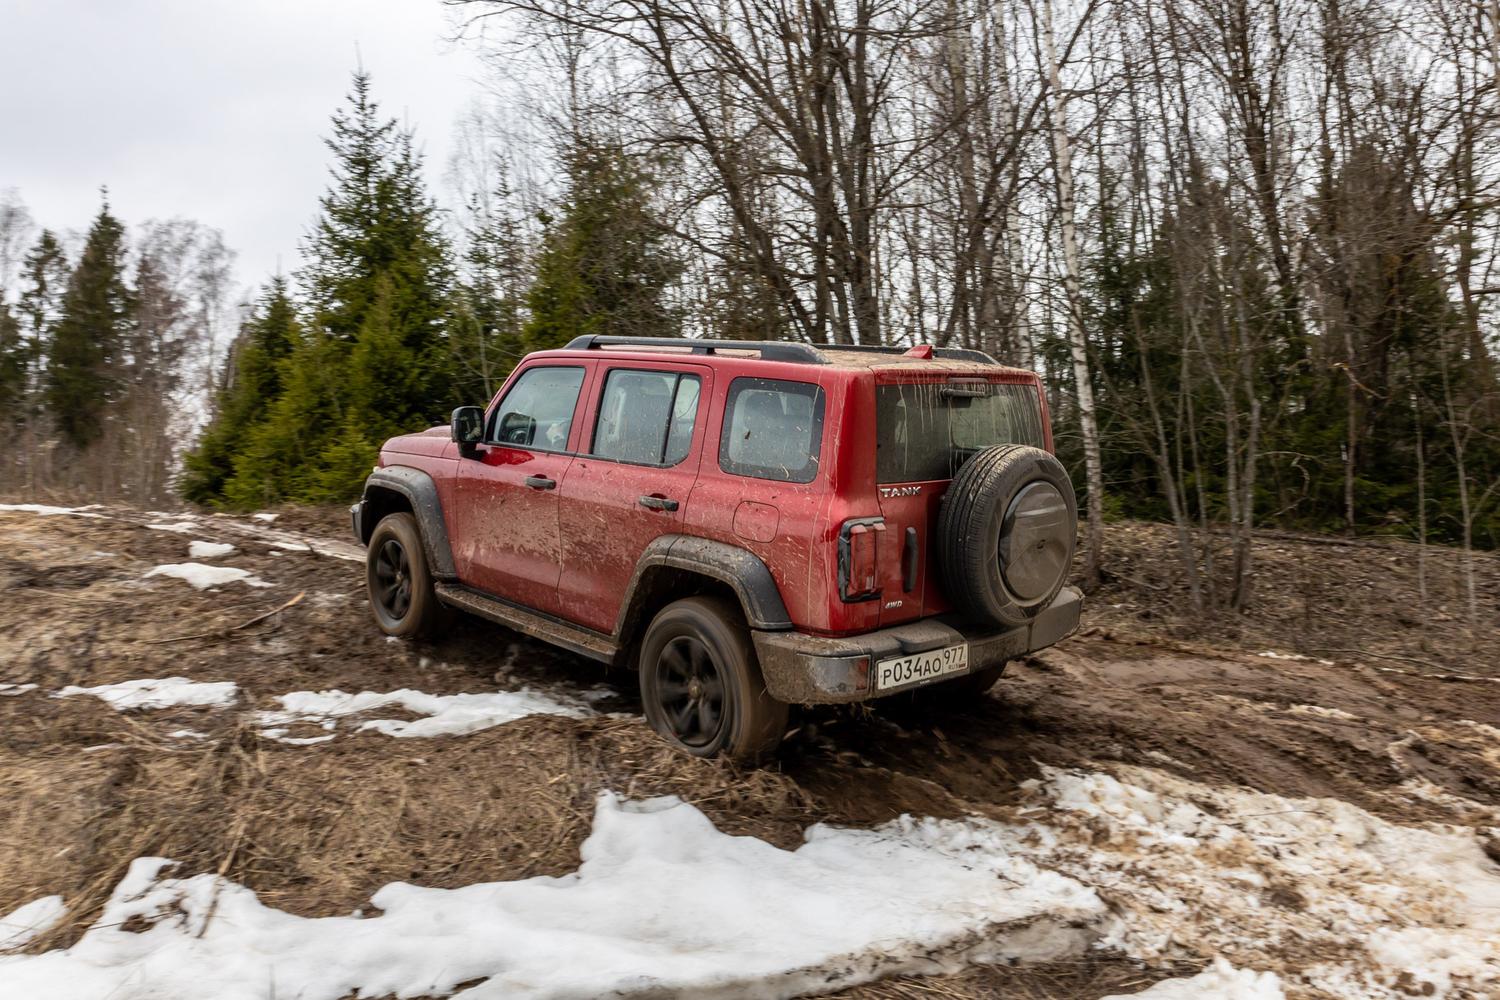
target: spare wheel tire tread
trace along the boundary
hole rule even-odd
[[[1024,626],[1039,609],[1049,603],[1064,581],[1066,571],[1044,599],[1024,606],[1014,601],[1000,577],[997,549],[1005,513],[1001,508],[1025,486],[1039,480],[1054,484],[1068,508],[1071,531],[1076,531],[1077,515],[1076,501],[1070,480],[1055,457],[1044,451],[1024,445],[999,445],[977,454],[959,470],[944,500],[938,522],[939,571],[948,599],[969,618],[1002,627]],[[1071,561],[1074,539],[1070,531],[1064,565]]]

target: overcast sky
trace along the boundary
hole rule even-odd
[[[450,11],[435,0],[0,0],[0,191],[15,187],[39,224],[56,229],[82,229],[98,208],[98,187],[107,184],[114,212],[128,223],[182,215],[220,229],[238,256],[239,281],[252,284],[297,264],[297,248],[327,181],[328,154],[321,141],[359,59],[373,75],[374,92],[385,111],[415,125],[434,187],[446,170],[454,122],[482,89],[483,71],[471,49],[450,43]]]

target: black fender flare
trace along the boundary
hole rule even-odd
[[[376,469],[366,480],[361,506],[363,510],[380,516],[361,516],[361,541],[366,542],[382,514],[378,497],[381,490],[391,491],[405,498],[416,520],[422,537],[428,564],[436,579],[455,579],[457,575],[443,511],[435,484],[428,474],[418,469],[402,466],[390,466]]]
[[[760,558],[747,550],[734,545],[694,536],[672,534],[660,536],[648,544],[638,561],[616,624],[615,636],[624,637],[634,616],[638,614],[642,591],[639,585],[648,571],[658,567],[665,567],[699,574],[726,584],[736,595],[751,629],[771,631],[789,631],[793,625],[777,585],[768,568]]]

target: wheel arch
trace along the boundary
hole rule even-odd
[[[360,525],[361,542],[367,544],[376,525],[386,516],[403,511],[411,513],[417,523],[428,565],[435,579],[456,579],[456,572],[445,520],[436,485],[428,473],[410,467],[394,466],[379,468],[366,479]]]
[[[793,625],[772,574],[760,558],[743,548],[707,539],[681,535],[665,535],[652,541],[639,559],[617,622],[616,635],[622,648],[634,646],[643,634],[650,617],[666,604],[678,598],[700,594],[717,594],[738,605],[747,624],[755,630],[780,631],[791,629]]]

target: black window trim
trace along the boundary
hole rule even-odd
[[[662,469],[674,468],[685,463],[692,454],[692,445],[698,434],[699,420],[703,413],[702,376],[696,372],[641,366],[621,365],[609,367],[601,380],[595,410],[595,421],[588,440],[587,451],[579,452],[578,456],[601,462],[645,468]],[[628,460],[598,455],[593,452],[602,415],[603,397],[608,388],[609,378],[615,371],[631,371],[676,376],[668,416],[663,432],[660,454],[665,455],[671,432],[672,416],[683,379],[690,378],[696,381],[699,387],[698,405],[695,410],[692,433],[689,439],[687,452],[677,462],[666,463],[633,462]]]
[[[805,380],[743,375],[732,378],[725,392],[717,459],[719,469],[726,474],[763,481],[805,486],[816,482],[824,470],[821,459],[822,441],[826,427],[826,392],[822,384]],[[728,458],[728,436],[731,427],[734,408],[738,401],[736,385],[741,382],[775,383],[789,385],[805,386],[812,389],[814,423],[811,436],[809,456],[812,460],[812,475],[805,479],[764,475],[748,472]]]
[[[486,418],[485,433],[482,445],[487,448],[508,448],[514,450],[556,455],[575,455],[579,453],[566,449],[556,449],[530,445],[521,445],[493,440],[493,431],[500,417],[505,400],[524,377],[533,371],[545,369],[575,369],[584,372],[574,404],[573,421],[579,417],[589,379],[589,369],[587,365],[574,363],[556,364],[540,363],[523,368],[515,380],[495,402],[493,410]]]

